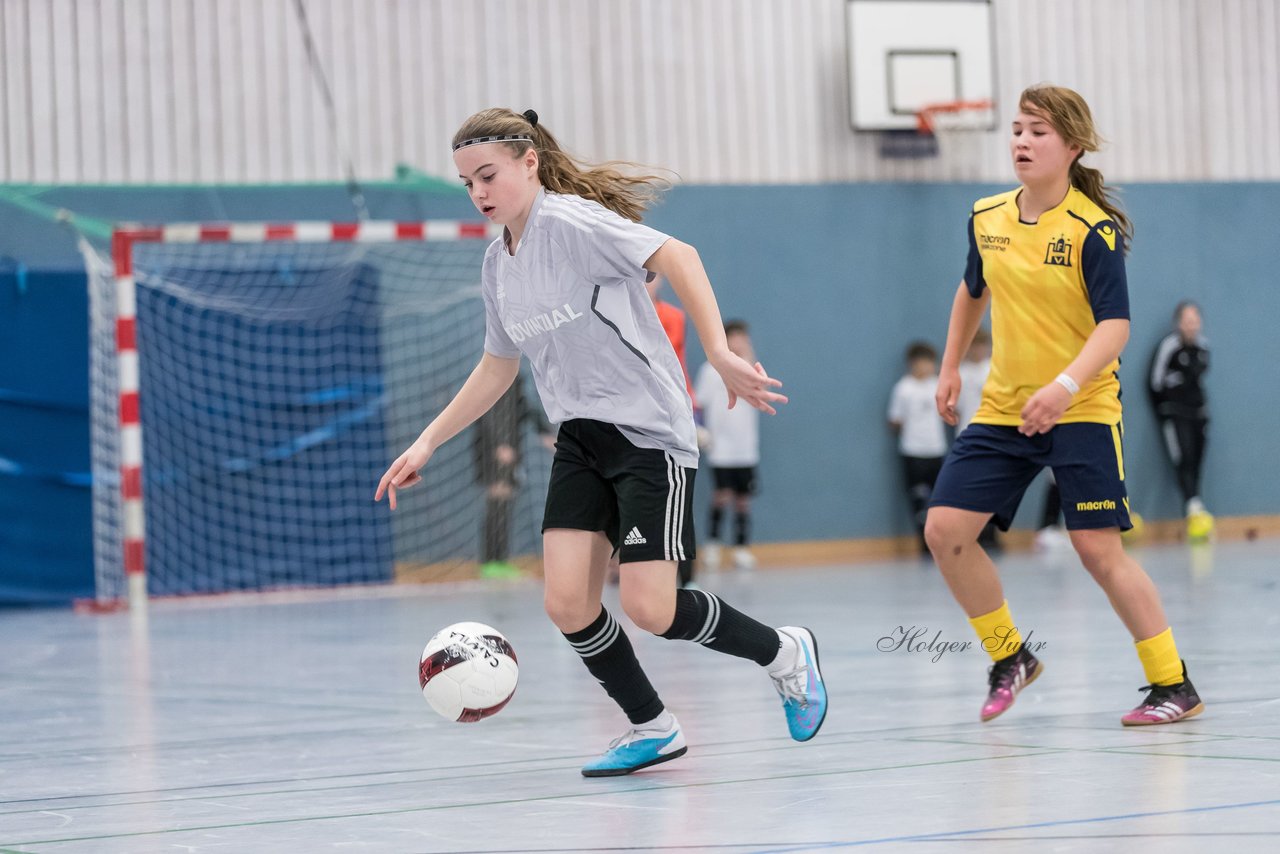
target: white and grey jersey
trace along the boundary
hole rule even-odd
[[[644,264],[670,237],[622,217],[599,204],[576,196],[538,191],[515,256],[506,250],[505,235],[492,243],[485,256],[482,281],[486,313],[485,351],[505,359],[527,355],[548,419],[555,424],[572,419],[589,419],[614,424],[636,447],[666,450],[683,467],[696,467],[698,455],[691,403],[680,366],[646,289]]]

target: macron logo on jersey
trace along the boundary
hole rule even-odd
[[[505,330],[513,342],[519,343],[529,338],[552,331],[560,326],[571,322],[584,316],[582,313],[574,311],[568,303],[561,308],[548,313],[543,313],[505,327]]]
[[[1107,245],[1109,250],[1114,251],[1116,240],[1116,230],[1109,225],[1100,225],[1095,232],[1101,237]]]

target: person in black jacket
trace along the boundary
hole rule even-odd
[[[1202,317],[1198,305],[1190,301],[1179,302],[1174,312],[1174,330],[1160,342],[1154,354],[1149,375],[1149,384],[1153,405],[1158,418],[1168,454],[1174,467],[1185,504],[1189,539],[1196,540],[1206,539],[1213,530],[1213,517],[1208,513],[1200,496],[1201,469],[1206,447],[1208,415],[1203,378],[1209,367],[1209,352],[1207,342],[1202,334]]]
[[[485,490],[486,509],[482,528],[481,575],[485,577],[510,577],[520,575],[519,570],[509,563],[511,509],[519,488],[518,468],[522,455],[522,441],[525,424],[532,424],[548,448],[553,444],[551,429],[538,407],[530,403],[524,391],[523,384],[518,378],[490,410],[476,421],[473,433],[473,454],[475,479]]]

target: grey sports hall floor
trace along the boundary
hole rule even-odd
[[[659,689],[685,726],[691,749],[684,759],[624,779],[584,780],[577,767],[621,730],[623,721],[541,613],[538,586],[419,588],[314,596],[291,603],[259,598],[155,605],[145,634],[132,632],[129,615],[87,616],[62,611],[0,612],[0,850],[29,852],[480,851],[823,851],[851,847],[911,851],[1280,851],[1280,619],[1277,614],[1280,540],[1219,545],[1203,552],[1166,546],[1138,552],[1160,585],[1180,644],[1209,710],[1199,719],[1168,727],[1122,730],[1118,717],[1140,698],[1141,671],[1123,629],[1085,574],[1067,559],[1020,554],[1002,560],[1010,600],[1025,635],[1044,643],[1045,674],[1004,718],[983,726],[977,720],[987,662],[980,652],[879,651],[876,644],[899,627],[924,627],[944,640],[969,641],[967,625],[931,566],[908,562],[708,577],[705,585],[743,609],[775,623],[802,622],[816,630],[833,703],[823,732],[809,745],[791,743],[769,682],[755,666],[688,645],[632,635]],[[464,618],[492,623],[510,635],[523,665],[519,691],[505,712],[480,724],[455,725],[436,718],[418,694],[415,660],[434,629]]]

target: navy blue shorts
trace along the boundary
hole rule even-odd
[[[1123,531],[1131,528],[1123,464],[1123,424],[1070,423],[1054,426],[1048,433],[1029,437],[1019,433],[1017,427],[973,423],[960,434],[947,457],[932,492],[930,506],[946,506],[993,514],[994,522],[1007,532],[1026,489],[1044,467],[1052,468],[1059,489],[1068,530],[1118,527]]]

